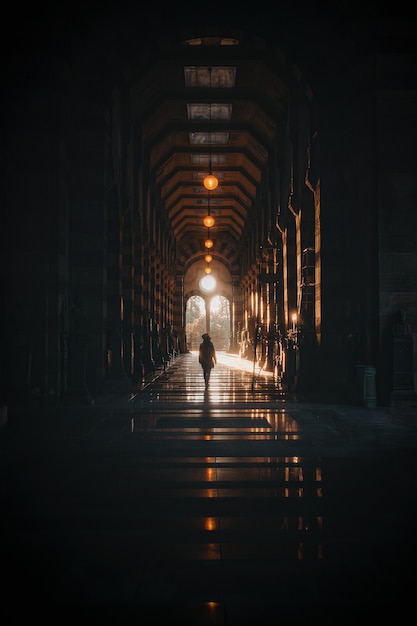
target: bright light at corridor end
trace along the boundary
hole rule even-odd
[[[200,288],[205,292],[211,292],[215,289],[217,284],[215,279],[210,273],[209,275],[205,275],[200,281]]]

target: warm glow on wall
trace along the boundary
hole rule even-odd
[[[292,321],[292,330],[295,331],[296,329],[297,318],[297,314],[295,313],[293,313],[291,317]]]

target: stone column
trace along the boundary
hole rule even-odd
[[[409,324],[406,323],[406,315],[404,311],[397,312],[397,318],[393,325],[393,348],[392,379],[393,388],[391,395],[391,406],[405,406],[417,403],[417,395],[414,388],[414,372],[413,339]]]

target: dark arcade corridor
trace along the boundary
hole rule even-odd
[[[42,624],[77,623],[159,626],[285,626],[289,623],[342,625],[389,619],[398,625],[414,616],[417,491],[417,77],[415,19],[411,11],[371,0],[309,1],[203,4],[102,1],[10,6],[5,26],[13,35],[2,39],[2,77],[0,163],[0,389],[1,615],[4,624],[36,619]],[[213,337],[218,359],[206,390],[196,352],[203,332]]]
[[[7,575],[2,584],[2,612],[11,610],[16,620],[23,610],[47,624],[72,620],[114,621],[120,624],[181,624],[185,626],[212,626],[276,625],[284,619],[349,624],[354,620],[388,617],[402,623],[413,604],[413,570],[417,554],[415,528],[417,496],[417,428],[414,411],[406,408],[377,409],[299,402],[267,374],[255,370],[235,356],[220,352],[207,391],[195,352],[178,356],[168,367],[126,396],[99,398],[93,406],[51,408],[38,414],[23,413],[2,432],[2,566]]]

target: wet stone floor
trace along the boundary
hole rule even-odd
[[[337,624],[388,616],[401,621],[413,607],[416,555],[417,422],[414,409],[368,408],[300,402],[285,393],[273,376],[234,356],[221,353],[207,389],[195,352],[178,356],[166,370],[125,397],[101,397],[94,405],[16,412],[2,432],[2,518],[3,610],[12,602],[15,617],[28,608],[32,617],[47,623],[87,619],[100,623],[200,626],[279,625],[283,619]]]

